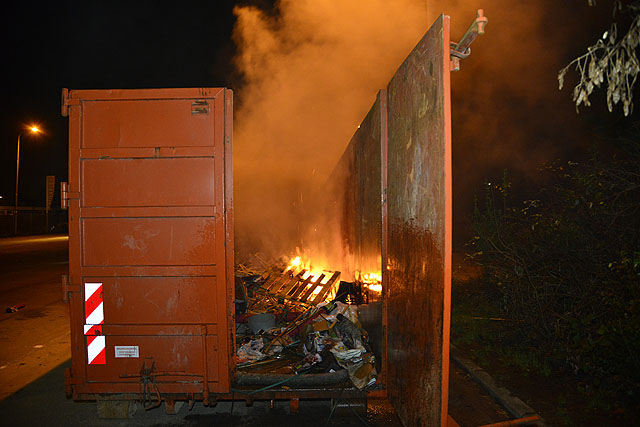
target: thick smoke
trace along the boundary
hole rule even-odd
[[[234,158],[236,245],[240,256],[259,250],[271,256],[285,255],[300,244],[305,214],[303,207],[311,205],[309,188],[322,185],[340,157],[354,132],[374,101],[377,91],[384,87],[395,71],[428,27],[426,3],[414,0],[281,0],[271,14],[252,6],[235,7],[237,19],[234,36],[239,52],[236,63],[245,80],[245,86],[238,92],[234,122]]]
[[[581,0],[569,6],[550,0],[516,2],[505,0],[350,0],[283,0],[267,12],[252,6],[236,7],[237,24],[233,35],[239,52],[235,62],[247,85],[237,92],[234,136],[236,245],[242,255],[259,250],[273,256],[283,255],[299,245],[308,211],[310,188],[320,187],[340,157],[355,130],[374,101],[378,89],[385,87],[391,76],[441,12],[451,16],[451,41],[457,41],[474,19],[476,8],[483,8],[490,21],[485,34],[473,43],[471,56],[461,62],[461,71],[452,74],[453,161],[454,173],[454,237],[460,244],[470,237],[468,220],[473,198],[485,180],[500,177],[504,168],[512,171],[512,178],[535,189],[541,161],[585,156],[596,132],[593,110],[577,116],[568,91],[558,92],[556,73],[609,26],[609,5],[590,8]]]

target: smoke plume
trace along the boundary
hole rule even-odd
[[[236,94],[235,132],[234,136],[236,245],[241,255],[259,250],[273,256],[283,255],[300,244],[311,195],[309,189],[322,186],[375,97],[439,14],[451,15],[451,41],[458,40],[475,17],[476,8],[483,8],[489,21],[485,34],[473,43],[471,56],[461,62],[461,71],[452,74],[453,161],[454,175],[454,237],[460,244],[470,237],[468,218],[473,198],[485,180],[500,177],[504,168],[512,171],[511,178],[534,189],[537,184],[537,169],[542,161],[564,158],[583,158],[597,130],[592,109],[577,116],[568,92],[558,92],[556,73],[608,27],[610,7],[589,8],[581,0],[570,6],[551,0],[516,2],[502,0],[280,0],[271,11],[251,6],[237,6],[234,39],[238,48],[236,64],[246,83]]]
[[[234,9],[237,21],[233,37],[239,49],[236,64],[246,83],[238,93],[234,121],[234,167],[236,243],[240,256],[259,250],[271,256],[279,256],[295,249],[306,230],[302,230],[310,189],[321,185],[337,162],[354,132],[374,101],[377,91],[384,87],[403,60],[428,28],[426,3],[414,0],[281,0],[270,13],[253,6],[239,6]]]

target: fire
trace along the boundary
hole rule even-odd
[[[300,255],[291,258],[285,271],[291,272],[292,275],[296,275],[304,272],[301,277],[303,281],[311,277],[309,287],[315,285],[320,280],[319,284],[326,284],[331,278],[333,271],[328,269],[320,268],[312,264],[309,258],[304,258]],[[312,300],[322,291],[322,287],[318,286],[308,299]],[[337,289],[332,289],[327,295],[326,300],[331,300],[335,295]]]
[[[305,271],[302,277],[303,280],[306,280],[309,276],[313,276],[311,282],[315,283],[324,272],[325,276],[320,283],[325,283],[329,280],[330,276],[326,274],[329,270],[318,268],[311,264],[311,260],[303,260],[301,256],[297,256],[292,258],[287,267],[285,271],[291,271],[292,275],[296,275],[303,271]]]
[[[302,257],[298,256],[291,260],[286,270],[287,271],[294,269],[300,266],[301,262],[301,258]]]
[[[363,275],[362,276],[362,282],[366,284],[379,283],[381,282],[382,278],[380,271],[375,273],[367,273]]]
[[[364,287],[372,291],[379,294],[382,293],[382,285],[380,284],[364,284]]]
[[[324,275],[319,283],[323,284],[327,283],[330,279],[332,272],[330,269],[319,268],[315,265],[313,265],[308,257],[298,255],[291,258],[285,271],[290,271],[294,276],[303,272],[302,279],[306,280],[311,277],[310,286],[317,283],[321,275]],[[357,280],[362,283],[363,288],[373,293],[380,295],[382,292],[382,275],[380,271],[365,272],[367,273],[359,272],[356,273]],[[311,298],[314,298],[321,291],[321,287],[317,287],[314,291]],[[333,291],[328,294],[336,295]]]
[[[363,284],[363,287],[375,293],[381,294],[382,290],[382,277],[381,272],[369,272],[371,273],[360,274],[360,280]]]

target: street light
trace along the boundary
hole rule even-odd
[[[20,147],[20,139],[24,131],[18,132],[17,141],[16,171],[15,196],[14,222],[14,235],[18,235],[18,197],[19,175],[19,169]],[[27,128],[30,133],[37,134],[41,132],[41,131],[36,125],[32,125]]]

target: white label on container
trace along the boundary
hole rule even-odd
[[[139,347],[137,346],[115,346],[115,357],[118,358],[139,358]]]

